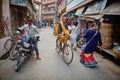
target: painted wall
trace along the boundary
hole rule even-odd
[[[11,31],[10,28],[10,9],[9,0],[2,0],[2,12],[4,13],[2,13],[6,20],[7,16],[8,18],[8,27],[9,31]],[[7,30],[5,33],[5,35],[8,35],[9,34]]]
[[[10,9],[9,0],[2,0],[2,16],[4,16],[6,20],[7,16],[8,18],[8,27],[10,32]],[[6,36],[8,35],[8,31],[6,29],[5,32],[6,37],[5,37],[1,39],[0,40],[0,57],[4,54],[6,53],[6,48],[5,50],[4,45],[5,41],[10,37]]]

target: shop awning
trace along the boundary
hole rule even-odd
[[[36,11],[35,8],[34,8],[31,0],[10,0],[10,3],[11,5],[17,7],[15,8],[25,9],[29,9],[30,12],[34,14],[35,14]]]
[[[103,17],[105,15],[93,15],[89,16],[84,16],[87,18],[99,19]]]
[[[103,11],[101,14],[110,15],[120,15],[120,1],[116,1],[118,2],[115,2],[111,4],[104,10]]]
[[[83,12],[85,8],[85,6],[83,7],[78,8],[75,14],[76,15],[81,15]]]
[[[99,12],[102,12],[105,7],[105,6],[107,2],[107,0],[97,0],[99,1],[95,1],[94,3],[89,4],[84,14],[87,15],[91,14],[89,15],[93,14],[91,15],[96,15],[97,13],[97,15],[101,13]]]
[[[27,0],[10,0],[10,4],[14,5],[23,6],[27,6]]]
[[[97,20],[103,17],[105,15],[90,15],[92,16],[89,15],[87,16],[79,16],[79,19],[83,19],[91,21],[94,21],[96,19]]]

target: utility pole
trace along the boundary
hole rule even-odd
[[[54,24],[57,22],[58,18],[57,16],[58,10],[57,4],[58,0],[55,0],[55,15]]]

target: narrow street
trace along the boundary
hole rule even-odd
[[[94,53],[94,55],[96,59],[98,62],[98,64],[96,68],[88,68],[82,65],[79,61],[80,49],[77,49],[77,51],[74,51],[74,57],[73,61],[70,65],[66,65],[62,59],[57,53],[55,49],[55,41],[56,37],[53,34],[53,29],[48,27],[45,29],[40,29],[40,37],[41,39],[39,43],[39,49],[42,59],[40,60],[36,60],[35,57],[33,57],[26,61],[24,64],[21,68],[19,72],[15,72],[14,70],[14,66],[15,62],[8,59],[6,60],[0,61],[0,80],[120,80],[120,66],[117,65],[107,59],[103,58],[100,54]]]

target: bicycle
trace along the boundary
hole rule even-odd
[[[11,60],[15,60],[16,58],[17,50],[16,45],[17,47],[17,40],[18,34],[14,32],[15,33],[13,33],[9,36],[12,36],[8,39],[6,41],[4,45],[4,47],[7,51],[8,53],[9,51],[9,57]]]
[[[58,36],[56,40],[56,49],[58,53],[58,55],[61,51],[63,55],[62,57],[65,63],[68,65],[72,62],[74,54],[73,56],[73,47],[69,41],[68,43],[68,38],[61,35],[58,35]]]

